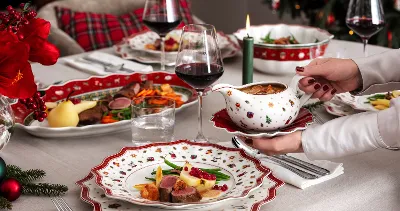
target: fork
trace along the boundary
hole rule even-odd
[[[320,124],[324,124],[325,122],[316,111],[315,113],[314,111],[313,115],[316,121],[316,123]]]
[[[62,197],[52,197],[50,198],[53,203],[57,209],[59,211],[73,211],[65,201]]]

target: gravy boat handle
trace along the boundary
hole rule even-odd
[[[297,94],[298,89],[299,90],[298,86],[299,82],[303,77],[304,79],[304,76],[301,76],[297,74],[292,78],[290,85],[290,89],[291,87],[296,94]],[[299,107],[300,106],[301,107],[311,98],[312,94],[308,94],[304,93],[302,97],[299,99],[300,103]]]

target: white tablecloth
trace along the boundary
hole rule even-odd
[[[261,208],[266,211],[286,211],[290,210],[307,211],[336,210],[334,211],[400,210],[400,157],[398,152],[381,150],[336,160],[334,161],[344,163],[345,174],[335,179],[319,185],[302,190],[286,185],[278,190],[277,199]],[[40,168],[46,171],[47,175],[43,181],[68,185],[70,190],[64,197],[75,211],[89,211],[93,208],[79,199],[79,188],[75,186],[74,182],[87,175],[90,168],[100,163],[104,157],[115,153],[124,146],[131,144],[131,135],[129,131],[100,137],[65,139],[45,139],[34,137],[21,130],[17,130],[8,145],[0,154],[7,163],[18,165],[25,169],[32,168]],[[54,66],[46,67],[35,64],[33,70],[36,78],[42,82],[50,84],[56,81],[90,77],[86,73],[77,71],[60,63]],[[212,93],[204,99],[204,131],[207,136],[217,138],[222,141],[229,141],[231,136],[223,131],[213,128],[208,121],[213,112],[224,107],[224,99],[217,93]],[[182,138],[194,138],[197,128],[196,105],[183,111],[177,115],[175,134],[177,139]],[[56,210],[49,198],[45,197],[31,197],[23,196],[13,204],[15,211],[52,211]],[[219,82],[229,83],[237,85],[241,84],[241,56],[225,61],[225,72]],[[339,50],[353,57],[362,56],[362,45],[357,43],[338,41],[333,41],[328,49],[328,54]],[[288,83],[291,76],[273,76],[255,72],[254,81],[271,80],[278,80]],[[389,49],[369,45],[370,54],[380,53]],[[333,118],[327,114],[323,114],[325,118]],[[110,48],[104,51],[112,52]]]

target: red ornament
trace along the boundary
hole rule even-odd
[[[278,10],[280,6],[280,0],[273,0],[272,3],[272,9],[274,10]]]
[[[335,21],[335,16],[332,14],[330,14],[327,18],[327,24],[328,26],[333,24]]]
[[[14,201],[19,198],[22,192],[22,185],[16,179],[10,178],[3,181],[0,186],[0,195],[5,198],[9,201]]]

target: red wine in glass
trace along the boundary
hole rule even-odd
[[[383,28],[385,24],[384,21],[379,21],[375,23],[374,23],[371,18],[351,18],[346,21],[347,22],[347,26],[351,29],[362,38],[368,39],[377,33]]]
[[[216,64],[211,64],[208,67],[207,63],[191,63],[187,64],[181,64],[175,68],[176,74],[178,77],[187,83],[195,89],[199,91],[204,91],[204,89],[212,85],[216,81],[223,75],[223,66]]]
[[[168,33],[177,27],[181,22],[181,21],[180,17],[174,18],[169,23],[167,16],[165,15],[152,15],[148,17],[146,18],[148,19],[143,20],[143,23],[151,30],[155,32],[161,36],[159,37],[165,37],[167,33]]]

